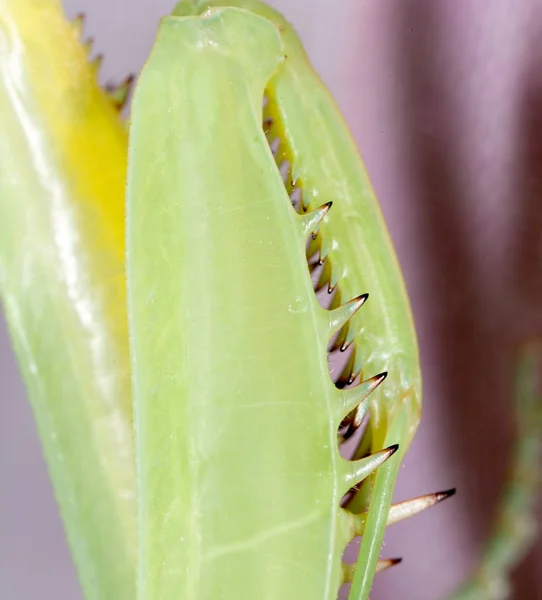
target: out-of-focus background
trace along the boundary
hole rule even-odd
[[[403,564],[377,577],[372,599],[435,600],[442,598],[470,571],[488,528],[505,474],[512,435],[509,352],[511,343],[527,332],[542,329],[542,5],[539,0],[270,0],[297,28],[316,67],[341,106],[364,157],[396,245],[412,302],[419,335],[425,385],[423,423],[405,462],[396,491],[397,501],[457,485],[458,496],[424,514],[390,529],[385,541],[384,556],[404,556]],[[65,541],[29,407],[2,320],[0,324],[0,498],[0,597],[4,600],[79,600],[81,595]],[[86,35],[95,37],[95,52],[104,52],[103,81],[119,81],[130,72],[138,72],[150,48],[159,17],[171,10],[175,0],[64,0],[68,15],[87,14]],[[542,545],[540,541],[513,578],[513,599],[542,600]]]

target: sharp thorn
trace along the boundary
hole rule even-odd
[[[344,341],[347,338],[350,326],[350,322],[347,322],[341,329],[337,335],[331,338],[330,343],[328,348],[328,352],[334,352],[342,347]]]
[[[338,349],[342,353],[346,352],[354,342],[355,334],[354,330],[350,326],[350,321],[347,328],[346,326],[343,332],[338,336],[334,350]]]
[[[74,28],[77,35],[80,37],[82,33],[85,23],[85,21],[86,17],[84,13],[78,13],[72,22]]]
[[[354,422],[355,426],[359,427],[369,408],[368,401],[368,396],[387,378],[387,372],[383,372],[368,379],[360,383],[355,387],[340,391],[342,398],[342,405],[339,411],[339,422],[343,420],[345,416],[349,415],[352,411],[356,411]]]
[[[344,461],[345,465],[344,484],[344,494],[346,492],[366,478],[391,457],[399,448],[399,444],[395,444],[364,458],[354,461]]]
[[[346,420],[347,429],[342,432],[345,441],[349,440],[358,430],[362,425],[368,414],[363,408],[359,412],[356,410],[351,414],[350,414]],[[366,427],[353,453],[350,457],[350,460],[356,460],[370,454],[370,438],[371,440],[370,430]]]
[[[328,294],[331,294],[336,290],[339,283],[339,271],[336,269],[334,269],[332,275],[331,279],[329,283],[328,292]]]
[[[454,495],[456,491],[455,488],[447,491],[430,494],[392,505],[388,514],[387,527],[418,514],[431,507]],[[367,516],[366,512],[358,515],[350,513],[349,517],[351,520],[352,533],[353,537],[363,535]]]
[[[356,563],[348,564],[342,563],[342,577],[343,583],[352,583],[354,577],[357,564]],[[393,558],[391,559],[380,559],[377,563],[375,572],[380,573],[402,562],[402,558]]]
[[[344,326],[361,307],[365,303],[368,298],[368,294],[362,294],[339,307],[330,311],[329,312],[329,329],[330,337]]]
[[[96,56],[92,62],[93,66],[97,72],[100,68],[102,64],[104,59],[104,55],[101,53],[97,55]]]
[[[318,281],[315,286],[315,289],[320,290],[327,286],[331,280],[332,276],[332,265],[330,260],[326,260]]]
[[[347,341],[345,340],[339,348],[340,352],[345,352],[350,346],[352,342],[353,341]]]
[[[299,216],[302,224],[302,231],[305,238],[309,233],[314,231],[315,227],[318,225],[328,212],[333,203],[329,202],[320,207],[308,213]]]
[[[330,249],[330,247],[320,235],[316,235],[318,237],[314,238],[314,242],[319,248],[319,256],[318,261],[319,259],[320,264],[324,264],[328,257]]]
[[[379,573],[384,571],[392,567],[401,563],[403,559],[401,558],[393,558],[389,559],[381,559],[377,562],[376,573]]]
[[[348,424],[348,428],[346,430],[343,435],[344,440],[346,441],[350,439],[356,432],[358,428],[358,427],[354,426],[353,422],[353,418]]]
[[[89,37],[83,42],[83,46],[87,53],[90,54],[92,51],[94,43],[94,39],[93,37]]]
[[[388,525],[394,524],[419,513],[433,506],[454,495],[457,490],[454,488],[446,491],[430,494],[396,504],[391,506],[388,521]]]
[[[129,75],[121,84],[116,86],[108,83],[105,87],[105,91],[115,106],[119,111],[122,110],[128,100],[135,78],[133,75]]]
[[[352,373],[349,377],[347,381],[347,385],[351,385],[355,380],[358,377],[359,373]]]
[[[354,418],[350,425],[350,428],[354,430],[354,431],[358,429],[361,425],[367,413],[367,411],[362,411],[359,406],[355,412]]]
[[[353,375],[352,371],[354,367],[356,355],[356,350],[355,346],[353,350],[348,358],[338,378],[336,379],[335,384],[339,389],[342,389],[353,382],[355,378],[350,381]],[[337,292],[340,293],[340,290]]]

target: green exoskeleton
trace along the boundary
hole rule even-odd
[[[127,147],[126,130],[116,111],[126,99],[126,84],[107,97],[96,84],[95,71],[78,40],[81,21],[69,26],[62,18],[58,0],[0,0],[0,153],[0,289],[85,594],[90,600],[254,600],[334,600],[341,582],[352,583],[350,600],[368,599],[374,573],[396,564],[400,559],[379,558],[385,527],[451,496],[451,490],[391,505],[394,480],[420,419],[421,387],[416,338],[402,276],[365,169],[336,105],[311,66],[293,29],[279,14],[257,0],[182,1],[160,24],[156,44],[140,78],[131,117],[127,206],[128,311],[125,303],[123,194]],[[506,597],[506,574],[528,542],[526,522],[537,486],[540,449],[540,344],[524,347],[518,363],[517,411],[520,440],[494,535],[470,581],[453,597],[457,600]],[[363,534],[357,565],[341,564],[345,544]],[[332,380],[328,370],[328,352],[346,352],[345,368]],[[362,430],[352,461],[341,457],[338,444]],[[132,441],[129,335],[135,416],[137,484]],[[318,303],[313,288],[329,290],[329,311]]]
[[[0,0],[0,261],[0,293],[9,328],[32,406],[73,556],[86,597],[90,600],[133,600],[135,593],[136,522],[135,515],[135,466],[133,457],[132,412],[125,299],[124,258],[124,187],[126,167],[127,131],[116,110],[124,89],[117,90],[114,102],[104,94],[97,83],[97,65],[89,61],[88,51],[79,40],[82,22],[67,23],[58,0]]]
[[[341,581],[341,554],[347,542],[363,528],[365,535],[354,579],[355,597],[367,597],[377,564],[398,466],[415,430],[420,414],[420,377],[415,335],[403,282],[382,217],[355,146],[331,98],[311,68],[292,29],[269,7],[252,2],[181,3],[160,25],[157,40],[137,86],[132,109],[128,186],[128,279],[136,421],[136,450],[140,476],[140,598],[198,598],[335,598]],[[320,258],[326,259],[333,288],[338,284],[343,304],[327,312],[317,304],[306,262],[305,241],[319,226]],[[355,409],[357,420],[370,408],[371,455],[349,462],[339,456],[336,429]],[[363,372],[364,383],[340,390],[328,376],[326,353],[330,338],[341,330],[342,342],[357,344],[347,380]],[[338,506],[343,494],[371,475],[360,512],[369,507],[369,513],[358,518]],[[270,146],[262,125],[265,118],[283,139]],[[301,192],[306,211],[295,213],[288,194]],[[286,186],[273,154],[290,161]],[[384,380],[385,371],[390,372],[380,395],[366,396]],[[261,114],[264,97],[268,98],[268,116]]]

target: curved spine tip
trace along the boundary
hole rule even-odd
[[[352,342],[353,341],[344,341],[341,345],[339,349],[342,354],[344,352],[351,346]]]
[[[365,293],[353,299],[339,307],[327,312],[329,312],[329,333],[330,337],[342,328],[363,305],[367,301],[369,294]]]
[[[380,559],[377,563],[375,572],[378,573],[382,572],[392,567],[401,563],[403,559],[401,558],[392,558],[388,559]],[[348,564],[342,562],[342,583],[352,583],[355,573],[356,563]]]
[[[304,237],[307,237],[310,233],[314,234],[317,227],[323,218],[325,217],[332,205],[332,201],[324,204],[318,208],[308,213],[299,216],[301,222],[302,228],[302,233]]]
[[[127,102],[133,87],[135,76],[130,74],[118,85],[110,84],[106,84],[104,90],[119,112],[123,109]]]
[[[399,448],[399,444],[395,444],[362,459],[353,461],[344,461],[345,465],[344,472],[344,485],[345,493],[355,485],[359,484],[363,480],[374,472],[380,466],[390,458]]]
[[[454,495],[456,491],[454,488],[449,490],[430,494],[392,505],[389,512],[387,522],[387,527],[416,515]],[[367,517],[367,513],[355,514],[350,513],[349,516],[352,537],[363,535]]]
[[[314,286],[315,293],[326,287],[327,285],[329,289],[329,285],[332,275],[332,268],[331,261],[326,260],[323,268],[319,278],[317,282]]]
[[[94,38],[92,37],[88,37],[83,43],[83,47],[87,53],[88,54],[90,55],[93,49],[94,43]]]
[[[76,15],[72,22],[72,25],[77,35],[80,36],[82,33],[85,23],[86,17],[85,13],[80,12]]]
[[[377,562],[376,572],[378,573],[386,570],[394,566],[400,564],[403,560],[402,556],[397,558],[382,559]]]
[[[345,416],[349,415],[355,409],[356,413],[353,425],[355,427],[359,427],[368,410],[368,406],[367,397],[387,378],[387,372],[383,372],[360,383],[352,388],[346,389],[341,391],[342,401],[339,412],[339,422],[342,422]]]

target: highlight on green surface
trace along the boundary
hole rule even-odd
[[[135,592],[136,523],[131,394],[125,300],[124,257],[124,192],[128,133],[113,102],[99,88],[96,77],[98,64],[90,63],[87,49],[79,40],[82,22],[67,23],[57,0],[0,0],[0,239],[0,293],[10,333],[30,400],[71,550],[87,600],[134,600]]]
[[[140,598],[174,598],[180,589],[187,597],[210,598],[220,592],[248,599],[262,594],[262,581],[269,597],[334,599],[344,578],[340,556],[352,535],[350,514],[363,513],[365,535],[353,579],[352,598],[367,597],[378,562],[398,466],[419,422],[421,389],[415,333],[402,278],[383,219],[355,145],[330,95],[313,71],[293,30],[275,11],[257,1],[223,2],[179,3],[171,16],[162,20],[152,53],[136,86],[131,116],[128,188],[128,289],[140,502]],[[352,462],[339,455],[337,430],[359,422],[361,410],[372,412],[364,449]],[[331,381],[325,355],[330,344],[352,348],[339,382]],[[316,287],[328,286],[333,295],[329,311],[318,305],[306,260],[325,265]],[[350,499],[355,512],[340,507],[342,496],[365,479],[359,495]],[[370,378],[387,370],[387,381],[379,386]],[[220,491],[220,503],[210,491],[213,480]],[[227,513],[228,527],[218,524]]]
[[[57,0],[0,0],[0,292],[86,599],[95,600],[209,600],[213,599],[334,600],[342,583],[351,584],[349,600],[367,600],[375,574],[401,563],[401,558],[380,557],[385,528],[452,497],[452,489],[391,505],[395,478],[421,418],[421,379],[415,330],[401,272],[372,187],[350,133],[328,91],[314,71],[293,28],[278,13],[258,0],[181,1],[160,24],[154,46],[138,82],[130,119],[130,145],[118,112],[126,103],[133,78],[102,92],[95,79],[101,58],[89,63],[90,42],[80,43],[83,20],[66,23]],[[518,447],[494,532],[474,574],[453,600],[505,597],[507,573],[527,547],[526,525],[537,489],[541,439],[540,344],[523,346],[517,368]],[[356,536],[363,536],[356,564],[342,564],[342,550]],[[330,352],[344,357],[342,370],[332,378],[327,365]],[[358,436],[354,453],[347,461],[339,450],[352,436]],[[124,193],[128,159],[125,233]]]

